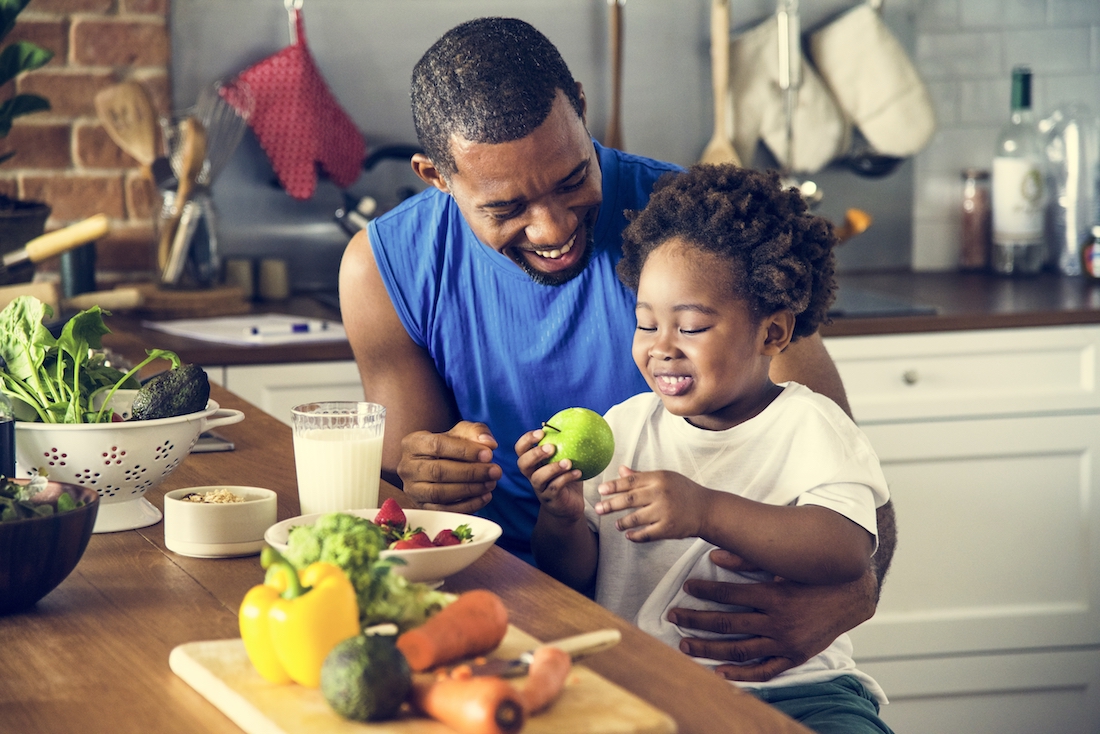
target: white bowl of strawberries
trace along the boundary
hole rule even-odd
[[[379,508],[344,511],[348,514],[366,519],[384,528],[390,540],[390,548],[379,553],[382,558],[399,557],[406,565],[395,565],[392,570],[412,582],[433,583],[439,582],[472,564],[492,546],[502,533],[501,527],[493,521],[471,515],[440,511],[402,509],[390,498]],[[266,543],[282,553],[286,550],[290,529],[295,526],[312,524],[323,514],[319,513],[291,518],[271,526],[264,535]]]

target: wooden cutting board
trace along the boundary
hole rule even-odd
[[[248,734],[369,734],[447,734],[453,730],[441,723],[407,714],[392,721],[367,724],[344,720],[328,706],[319,690],[305,688],[294,684],[278,685],[267,682],[252,668],[240,639],[188,642],[175,648],[168,659],[171,669]],[[560,698],[546,711],[528,720],[523,730],[524,734],[674,734],[677,726],[671,717],[578,663],[574,668]],[[539,644],[537,640],[511,625],[506,637],[492,657],[515,657]]]

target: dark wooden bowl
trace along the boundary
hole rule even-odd
[[[75,500],[87,503],[73,510],[59,514],[0,523],[0,615],[27,610],[55,588],[71,573],[84,553],[92,533],[99,507],[99,496],[94,488],[56,482],[49,482],[47,487],[35,500],[55,503],[62,492],[68,492]],[[27,480],[16,480],[23,484]]]

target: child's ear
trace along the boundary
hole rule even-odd
[[[761,327],[763,338],[761,350],[762,355],[772,357],[778,356],[788,345],[792,339],[795,317],[791,310],[783,309],[764,318]]]

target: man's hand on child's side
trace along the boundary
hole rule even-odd
[[[572,463],[567,459],[553,463],[546,462],[557,451],[553,444],[537,445],[545,435],[541,428],[523,434],[515,445],[518,467],[531,483],[543,509],[554,516],[570,520],[583,518],[584,509],[583,486],[580,479],[581,471],[572,468]]]
[[[841,585],[807,585],[781,579],[765,583],[728,583],[688,579],[683,589],[691,596],[721,603],[752,608],[749,612],[704,611],[681,608],[670,610],[669,621],[688,629],[751,636],[734,640],[686,638],[680,642],[680,650],[692,656],[731,661],[730,665],[717,666],[716,672],[729,680],[752,682],[766,681],[787,670],[801,664],[825,649],[840,635],[866,620],[874,613],[874,576],[869,572],[859,580]],[[723,550],[714,550],[709,557],[715,564],[727,569],[742,572],[752,570],[740,557]],[[735,664],[754,661],[745,665]]]
[[[636,472],[625,466],[620,466],[618,479],[603,483],[597,489],[604,499],[595,506],[596,512],[601,515],[622,510],[635,510],[616,521],[616,527],[632,541],[641,542],[662,539],[694,537],[700,535],[711,492],[679,473],[667,471]]]

